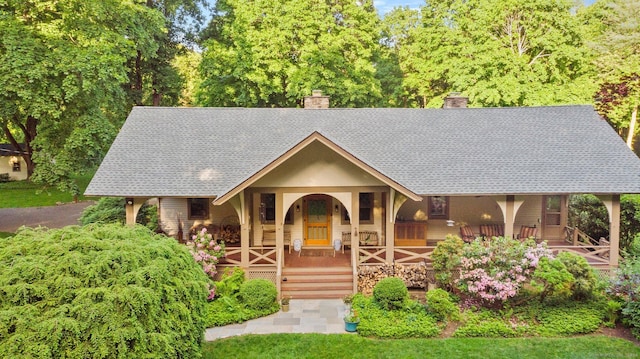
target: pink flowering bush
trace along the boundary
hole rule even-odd
[[[524,284],[531,281],[531,277],[538,265],[541,258],[553,258],[551,251],[543,243],[537,244],[532,240],[523,242],[501,237],[495,237],[489,240],[478,239],[469,244],[464,246],[460,260],[460,277],[456,282],[457,286],[463,293],[487,306],[500,306],[507,300],[516,296]]]
[[[213,279],[217,272],[216,266],[220,259],[225,256],[225,246],[223,241],[219,243],[215,240],[213,238],[212,234],[208,233],[206,227],[203,227],[200,231],[196,232],[186,244],[190,249],[191,254],[196,262],[201,264],[204,271],[207,275]],[[215,296],[215,287],[211,287],[209,290],[209,300],[213,300]]]

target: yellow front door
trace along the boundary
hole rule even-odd
[[[314,195],[312,196],[307,196],[304,201],[304,227],[305,245],[316,246],[331,246],[331,223],[332,213],[330,209],[331,205],[331,200],[329,196],[319,195]]]

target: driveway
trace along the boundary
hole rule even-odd
[[[33,227],[42,226],[50,228],[60,228],[69,225],[75,225],[79,224],[78,219],[85,208],[95,203],[92,201],[84,201],[84,202],[65,204],[56,206],[42,207],[18,208],[4,208],[0,209],[0,232],[15,232],[19,227],[23,226]]]

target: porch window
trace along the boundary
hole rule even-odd
[[[374,197],[373,193],[359,193],[359,224],[374,224],[373,208],[374,210]],[[350,224],[350,217],[348,213],[344,207],[342,209],[343,214],[342,217],[342,224]]]
[[[209,219],[209,202],[208,198],[188,198],[188,219]]]
[[[266,224],[275,224],[276,206],[276,197],[275,193],[261,193],[260,214],[260,219],[261,223]],[[290,207],[285,216],[285,224],[293,224],[293,217],[291,208]]]
[[[561,196],[557,195],[553,195],[551,196],[546,196],[545,205],[545,221],[546,225],[555,226],[561,226]]]
[[[445,196],[432,196],[428,198],[428,219],[449,219],[449,197]]]

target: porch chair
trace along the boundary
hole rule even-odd
[[[351,247],[351,232],[342,232],[342,251],[343,255],[345,251],[345,246],[347,246]]]
[[[532,238],[537,241],[537,232],[538,228],[534,225],[535,226],[530,226],[525,225],[521,226],[520,232],[517,238],[521,240]]]
[[[504,235],[504,225],[500,224],[482,224],[484,225],[480,225],[480,235],[486,239],[487,238],[492,239],[490,238],[497,237],[503,237]]]
[[[463,241],[468,243],[471,242],[476,239],[476,235],[473,230],[471,226],[467,225],[460,227],[460,234]]]

